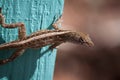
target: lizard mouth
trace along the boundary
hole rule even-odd
[[[87,42],[85,42],[80,44],[90,47],[94,46],[94,43],[93,42],[89,43]]]

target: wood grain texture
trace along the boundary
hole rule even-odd
[[[2,7],[2,14],[5,16],[6,20],[7,23],[22,22],[24,22],[26,27],[27,33],[27,35],[29,35],[33,32],[37,31],[41,29],[51,28],[51,25],[56,18],[61,15],[63,10],[64,0],[0,0],[0,7]],[[54,67],[56,55],[56,50],[50,51],[49,49],[47,52],[48,46],[47,46],[40,49],[27,49],[23,55],[18,58],[14,61],[10,63],[0,66],[0,80],[51,80],[53,79]],[[18,38],[18,32],[17,28],[15,29],[8,29],[0,27],[0,42],[1,44],[7,42],[15,40]],[[7,50],[1,50],[0,53],[0,59],[3,59],[8,57],[12,54],[14,50],[8,49],[10,50],[5,49]]]

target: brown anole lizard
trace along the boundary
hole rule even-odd
[[[15,48],[16,50],[9,58],[2,60],[0,60],[0,64],[4,64],[12,61],[18,57],[18,56],[22,55],[27,48],[40,48],[47,45],[51,45],[50,48],[51,49],[55,48],[55,47],[60,45],[61,44],[65,42],[70,42],[80,44],[85,44],[89,46],[93,46],[94,44],[90,38],[89,35],[85,34],[81,32],[76,32],[68,30],[63,30],[59,29],[56,23],[55,23],[52,25],[54,29],[55,30],[41,30],[34,33],[28,36],[26,36],[26,31],[24,23],[17,23],[7,24],[5,23],[5,19],[3,15],[0,12],[0,25],[5,28],[14,28],[18,27],[19,33],[18,31],[19,36],[17,37],[20,39],[11,42],[5,43],[0,45],[0,50],[5,49],[11,48]]]

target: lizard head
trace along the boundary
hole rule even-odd
[[[81,37],[84,45],[85,44],[88,46],[94,46],[94,44],[89,35],[90,34],[85,34],[85,36]]]
[[[72,41],[75,43],[80,44],[78,43],[83,44],[84,44],[88,46],[94,46],[94,44],[91,39],[89,35],[87,34],[85,34],[81,32],[74,32],[72,35]],[[73,41],[73,39],[74,39],[74,40]]]

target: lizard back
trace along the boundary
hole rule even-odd
[[[6,43],[0,45],[0,51],[1,49],[10,48],[21,48],[19,47],[24,48],[22,47],[27,48],[36,48],[40,47],[38,48],[45,46],[49,44],[55,43],[56,40],[60,40],[60,37],[58,36],[64,35],[70,32],[69,30],[43,30],[36,32],[32,34],[31,35],[24,38],[23,40],[19,40],[18,38],[18,40]]]

